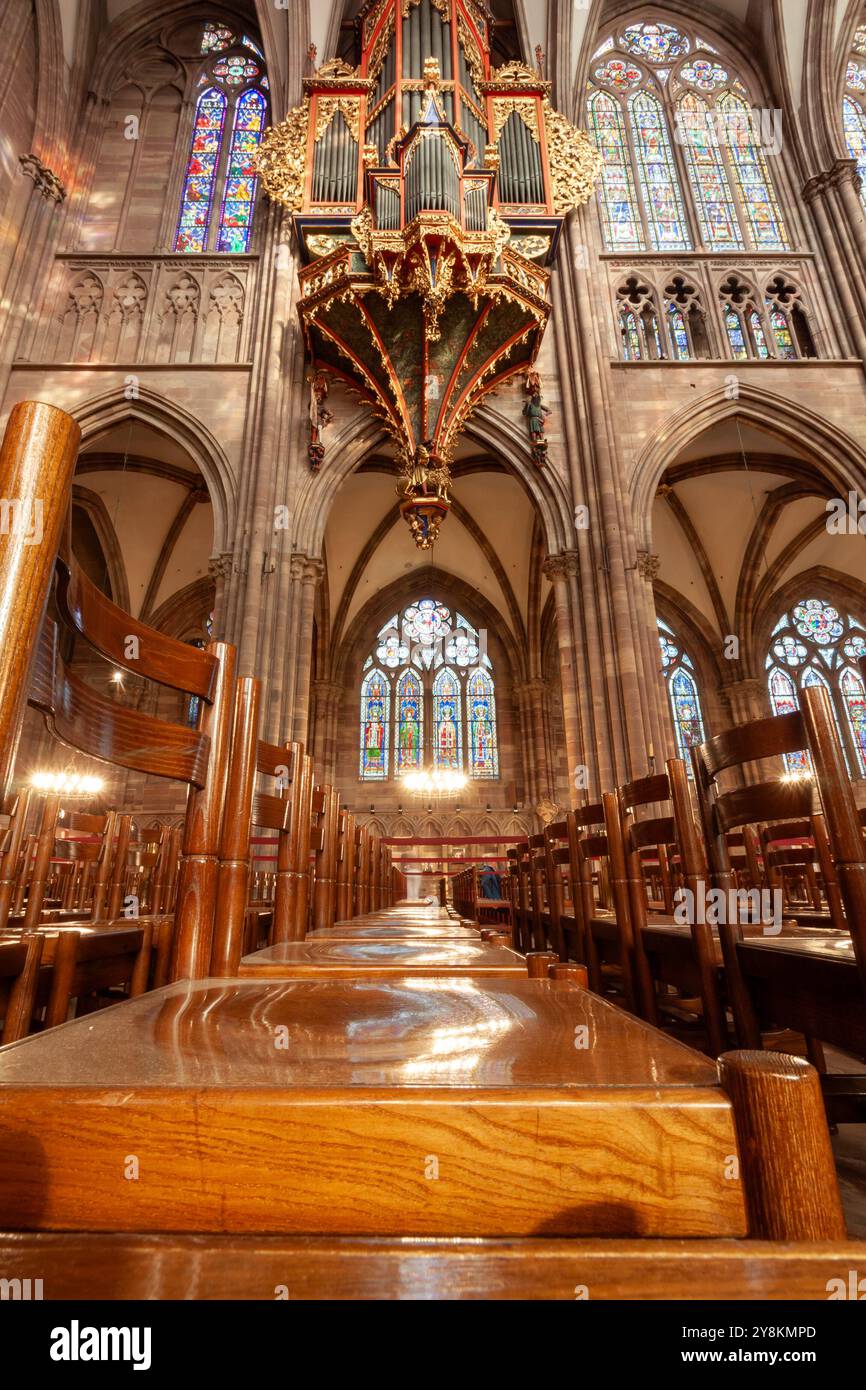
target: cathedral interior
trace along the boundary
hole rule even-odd
[[[195,666],[231,647],[236,678],[255,686],[260,740],[311,757],[317,787],[386,853],[396,896],[460,911],[460,870],[521,874],[523,844],[549,855],[559,826],[580,827],[580,811],[677,763],[695,797],[704,751],[751,722],[827,709],[851,806],[866,813],[866,450],[866,4],[857,0],[324,0],[0,0],[12,76],[0,94],[0,389],[4,424],[33,401],[61,410],[79,434],[57,593],[41,595],[70,681],[130,716],[173,722],[180,748],[206,727],[213,685],[152,680],[105,637],[91,641],[75,587]],[[188,784],[140,756],[105,757],[32,690],[6,761],[10,789],[49,769],[101,782],[88,807],[168,837],[189,827]],[[549,883],[531,909],[513,897],[507,920],[523,950],[556,949]],[[837,1171],[850,1192],[849,1233],[866,1233],[861,1152],[834,1129]],[[778,744],[782,782],[809,780],[819,755]],[[859,1056],[863,1021],[849,1046],[801,1026],[812,1063],[823,1040]],[[817,912],[833,884],[823,864],[806,874]],[[250,862],[257,890],[274,890],[268,854]],[[606,981],[618,965],[558,952]],[[2,543],[16,531],[12,502],[2,501]]]

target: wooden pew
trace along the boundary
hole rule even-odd
[[[721,959],[713,931],[704,911],[708,873],[704,848],[693,816],[685,765],[680,759],[670,759],[665,773],[634,780],[619,789],[618,798],[627,871],[628,910],[632,921],[635,969],[641,1012],[650,1023],[667,1022],[678,1030],[702,1028],[704,1034],[691,1040],[717,1056],[729,1045],[720,983]],[[683,888],[690,896],[692,909],[683,927],[672,922],[673,897],[658,905],[667,909],[661,914],[651,914],[642,854],[651,848],[662,863],[677,862]],[[638,813],[647,809],[657,813],[641,819]],[[626,910],[620,899],[618,911]]]
[[[866,1059],[866,847],[828,695],[818,687],[801,691],[802,711],[741,725],[692,750],[697,792],[714,881],[723,890],[732,884],[725,846],[725,833],[736,824],[808,818],[813,811],[813,794],[817,791],[826,824],[828,844],[850,934],[828,934],[824,940],[765,936],[746,939],[738,923],[728,921],[719,929],[739,1045],[759,1048],[762,1032],[773,1026],[787,1027]],[[805,750],[810,756],[816,783],[772,780],[724,791],[719,786],[722,774],[747,764]],[[866,1080],[853,1077],[823,1078],[831,1117],[866,1118]],[[839,1095],[839,1108],[834,1110],[834,1096]]]
[[[88,686],[66,668],[60,654],[56,626],[48,622],[43,630],[30,698],[57,738],[84,753],[129,769],[186,782],[190,789],[178,875],[176,926],[171,968],[172,978],[206,975],[210,965],[219,858],[219,843],[234,703],[234,649],[224,643],[212,642],[204,652],[162,634],[131,618],[103,595],[80,570],[65,546],[57,563],[57,607],[60,617],[114,665],[147,679],[199,696],[201,703],[200,727],[193,729],[120,706]],[[117,913],[123,892],[126,850],[120,836],[108,915]]]
[[[40,968],[45,939],[38,934],[32,933],[15,940],[0,940],[0,1022],[2,1026],[0,1041],[4,1045],[26,1036],[31,1026],[36,1006],[36,997],[40,979]]]

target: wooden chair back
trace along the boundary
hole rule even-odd
[[[631,918],[629,904],[625,857],[617,797],[612,793],[604,793],[600,802],[588,804],[571,812],[575,829],[574,847],[579,887],[580,934],[585,954],[582,964],[587,964],[591,986],[596,993],[608,993],[608,981],[615,977],[627,1008],[637,1012],[637,999]]]
[[[817,792],[829,851],[864,991],[866,995],[866,848],[845,757],[840,744],[829,694],[819,686],[801,690],[801,710],[744,724],[723,733],[692,750],[696,789],[713,883],[726,891],[734,886],[725,837],[731,829],[762,822],[811,821]],[[806,751],[809,755],[815,780],[766,780],[721,790],[722,775],[750,764]],[[741,1038],[748,1036],[753,1044],[758,1032],[738,970],[736,943],[743,938],[739,923],[729,921],[720,928],[729,988]]]
[[[637,986],[644,1017],[655,1025],[660,1021],[656,984],[674,990],[674,998],[665,1002],[672,1015],[683,1010],[683,1002],[692,985],[697,987],[709,1052],[718,1057],[728,1042],[719,985],[714,935],[705,913],[707,874],[706,854],[694,816],[685,764],[681,759],[669,759],[666,772],[637,779],[621,787],[618,794],[628,878],[628,899],[633,931]],[[652,909],[662,910],[670,922],[680,890],[684,890],[691,951],[680,950],[674,923],[668,939],[646,935]],[[668,870],[667,889],[661,903],[653,903],[646,879],[645,856],[652,851]],[[676,881],[670,875],[671,865],[676,865]],[[648,942],[656,947],[648,953]]]
[[[210,969],[222,818],[235,695],[234,680],[235,650],[227,644],[214,641],[203,651],[152,629],[118,608],[91,582],[72,558],[67,537],[57,561],[56,607],[61,621],[116,667],[200,698],[199,727],[176,724],[121,705],[86,684],[66,667],[61,653],[57,625],[49,619],[44,624],[35,662],[30,698],[57,739],[88,755],[130,770],[186,782],[190,788],[178,879],[177,917],[172,968],[172,978],[202,978]]]
[[[74,931],[63,931],[58,934],[50,980],[42,987],[46,997],[45,1026],[51,1027],[67,1021],[72,1000],[76,1003],[76,1016],[117,1001],[107,993],[123,990],[117,997],[134,997],[148,990],[154,924],[149,921],[141,925],[90,934]],[[37,1006],[41,1000],[37,992]]]
[[[30,933],[16,940],[0,941],[0,1022],[2,1029],[0,1036],[3,1045],[27,1036],[34,1015],[44,941],[44,937],[37,933]]]

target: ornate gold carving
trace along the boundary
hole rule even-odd
[[[495,97],[492,102],[493,116],[493,138],[497,142],[505,124],[512,113],[516,113],[526,126],[535,142],[540,142],[540,134],[538,118],[538,103],[534,97],[513,96],[515,97]]]
[[[314,233],[306,236],[306,246],[313,255],[317,257],[328,255],[346,242],[346,237],[323,233]]]
[[[318,142],[338,111],[342,114],[354,140],[359,142],[360,99],[355,96],[341,96],[325,97],[319,96],[316,103],[316,118],[314,132],[314,141]]]
[[[484,77],[483,60],[478,48],[478,42],[461,12],[458,9],[458,38],[461,45],[475,86],[480,90]]]
[[[316,78],[327,77],[351,77],[359,75],[359,69],[352,66],[340,58],[334,58],[321,65],[315,72]]]
[[[550,236],[536,235],[528,236],[514,236],[511,243],[512,249],[522,256],[529,260],[534,260],[546,256],[550,249],[551,241]]]
[[[255,165],[266,191],[273,200],[295,212],[302,208],[306,168],[306,157],[309,117],[309,99],[305,98],[299,106],[291,110],[282,122],[266,131],[255,157]]]
[[[481,93],[498,89],[505,85],[511,88],[528,89],[548,95],[552,84],[545,80],[532,68],[518,61],[512,61],[491,72],[490,78],[479,86]]]
[[[602,172],[602,157],[585,132],[575,127],[545,99],[543,111],[554,213],[564,215],[573,208],[585,204],[591,196],[595,185]]]
[[[393,15],[388,18],[378,36],[369,56],[367,67],[368,76],[374,84],[378,78],[386,56],[393,33]]]

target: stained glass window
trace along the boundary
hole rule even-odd
[[[637,157],[638,173],[650,235],[652,250],[691,250],[679,183],[674,163],[666,117],[660,100],[649,92],[641,91],[629,98],[632,136]]]
[[[798,688],[819,685],[829,691],[840,741],[849,767],[866,774],[866,694],[859,671],[849,663],[858,662],[866,652],[866,637],[858,620],[842,612],[823,598],[813,596],[803,599],[781,618],[773,632],[766,662],[771,708],[776,715],[799,708]],[[808,756],[804,753],[785,758],[787,770],[792,771],[810,767]]]
[[[755,250],[789,250],[790,245],[771,183],[766,159],[755,129],[754,113],[746,100],[732,92],[727,92],[718,99],[717,107],[723,118],[723,126],[741,206],[748,221]]]
[[[855,32],[853,43],[853,47],[856,52],[862,55],[866,55],[866,25],[860,25]]]
[[[703,90],[709,92],[727,83],[729,79],[729,73],[717,63],[704,59],[696,59],[692,62],[679,68],[679,76],[682,80]]]
[[[225,183],[217,250],[223,252],[246,252],[248,248],[257,182],[253,158],[263,134],[266,102],[260,92],[250,89],[243,94],[236,106],[234,128]]]
[[[643,76],[642,70],[636,66],[621,59],[612,59],[605,65],[595,70],[595,78],[598,82],[612,86],[618,91],[629,91],[642,80]]]
[[[725,325],[731,347],[732,354],[735,360],[742,360],[747,359],[749,355],[742,324],[739,314],[730,306],[725,312]]]
[[[454,672],[445,666],[435,678],[433,685],[433,731],[434,735],[433,758],[434,767],[441,770],[462,770],[463,761],[462,750],[461,691],[459,682]]]
[[[386,780],[412,770],[435,769],[463,771],[465,753],[467,770],[472,777],[494,779],[500,777],[493,665],[486,651],[486,632],[434,597],[421,597],[390,618],[379,630],[361,671],[360,773],[362,780]],[[393,757],[389,758],[389,713],[393,707]]]
[[[467,685],[469,749],[469,771],[472,778],[494,778],[498,776],[498,755],[496,733],[495,693],[492,679],[486,671],[479,668],[470,675]]]
[[[797,353],[786,314],[781,310],[777,308],[770,310],[770,321],[778,357],[785,360],[797,360]]]
[[[399,678],[396,688],[397,732],[396,749],[396,771],[400,772],[421,768],[423,763],[423,693],[420,678],[410,669],[406,669]]]
[[[659,619],[658,628],[662,667],[666,682],[678,756],[684,760],[691,777],[689,748],[706,740],[700,698],[692,661],[688,654],[683,650],[671,628]]]
[[[200,53],[205,54],[218,53],[231,46],[236,41],[231,30],[224,26],[207,21],[204,25]]]
[[[770,353],[760,316],[755,309],[751,309],[749,316],[750,326],[758,358],[762,360],[769,358]]]
[[[646,61],[655,63],[664,62],[687,55],[690,51],[690,44],[687,37],[671,25],[663,23],[635,23],[628,26],[622,35],[621,46],[634,55],[644,57]]]
[[[638,211],[634,179],[621,106],[610,94],[598,91],[592,94],[587,102],[589,131],[603,158],[603,169],[598,194],[607,248],[616,251],[636,251],[645,249],[645,241]]]
[[[230,86],[239,86],[259,76],[260,72],[258,65],[251,60],[241,56],[232,55],[222,59],[214,65],[212,71],[214,76],[224,81]]]
[[[722,153],[717,137],[715,124],[705,102],[694,93],[687,93],[677,103],[678,134],[684,151],[687,170],[697,210],[702,239],[708,247],[720,251],[743,250],[744,246]]]
[[[599,196],[606,246],[609,251],[690,250],[696,232],[703,247],[712,251],[789,250],[790,244],[772,184],[765,148],[769,143],[746,89],[717,49],[671,24],[634,22],[596,52],[588,96],[588,124],[605,164]],[[866,127],[861,131],[850,113],[851,136],[866,155]],[[682,146],[688,189],[682,189],[675,145]]]
[[[632,310],[626,310],[620,312],[620,320],[624,360],[629,361],[640,361],[642,356],[641,347],[641,339],[636,316]]]
[[[390,723],[390,686],[387,676],[380,670],[374,669],[365,678],[362,684],[361,703],[360,777],[365,780],[384,780],[389,776],[388,762]]]
[[[226,96],[210,87],[198,98],[191,149],[183,191],[180,217],[174,250],[178,252],[200,252],[206,249],[208,226],[226,111]]]
[[[840,678],[840,688],[843,699],[860,772],[866,774],[866,691],[863,680],[859,673],[849,667],[844,670]]]
[[[674,353],[677,360],[686,361],[691,357],[689,339],[684,313],[676,304],[669,304],[668,309],[671,337],[674,349]]]
[[[863,191],[866,186],[866,116],[860,103],[847,95],[843,101],[843,120],[846,143],[850,158],[856,159],[858,172],[861,177],[861,196],[866,196]]]
[[[214,250],[225,253],[243,253],[249,249],[257,183],[253,160],[264,131],[267,104],[261,89],[250,85],[258,80],[266,86],[261,67],[247,52],[226,52],[241,45],[261,56],[260,50],[246,36],[241,41],[226,27],[209,23],[204,26],[201,47],[203,62],[197,85],[203,89],[199,95],[174,250],[187,253]],[[215,214],[216,191],[220,189],[219,216]],[[224,140],[224,134],[231,130],[231,139]]]
[[[846,73],[846,86],[855,91],[860,92],[866,91],[866,67],[852,61],[848,63]]]

